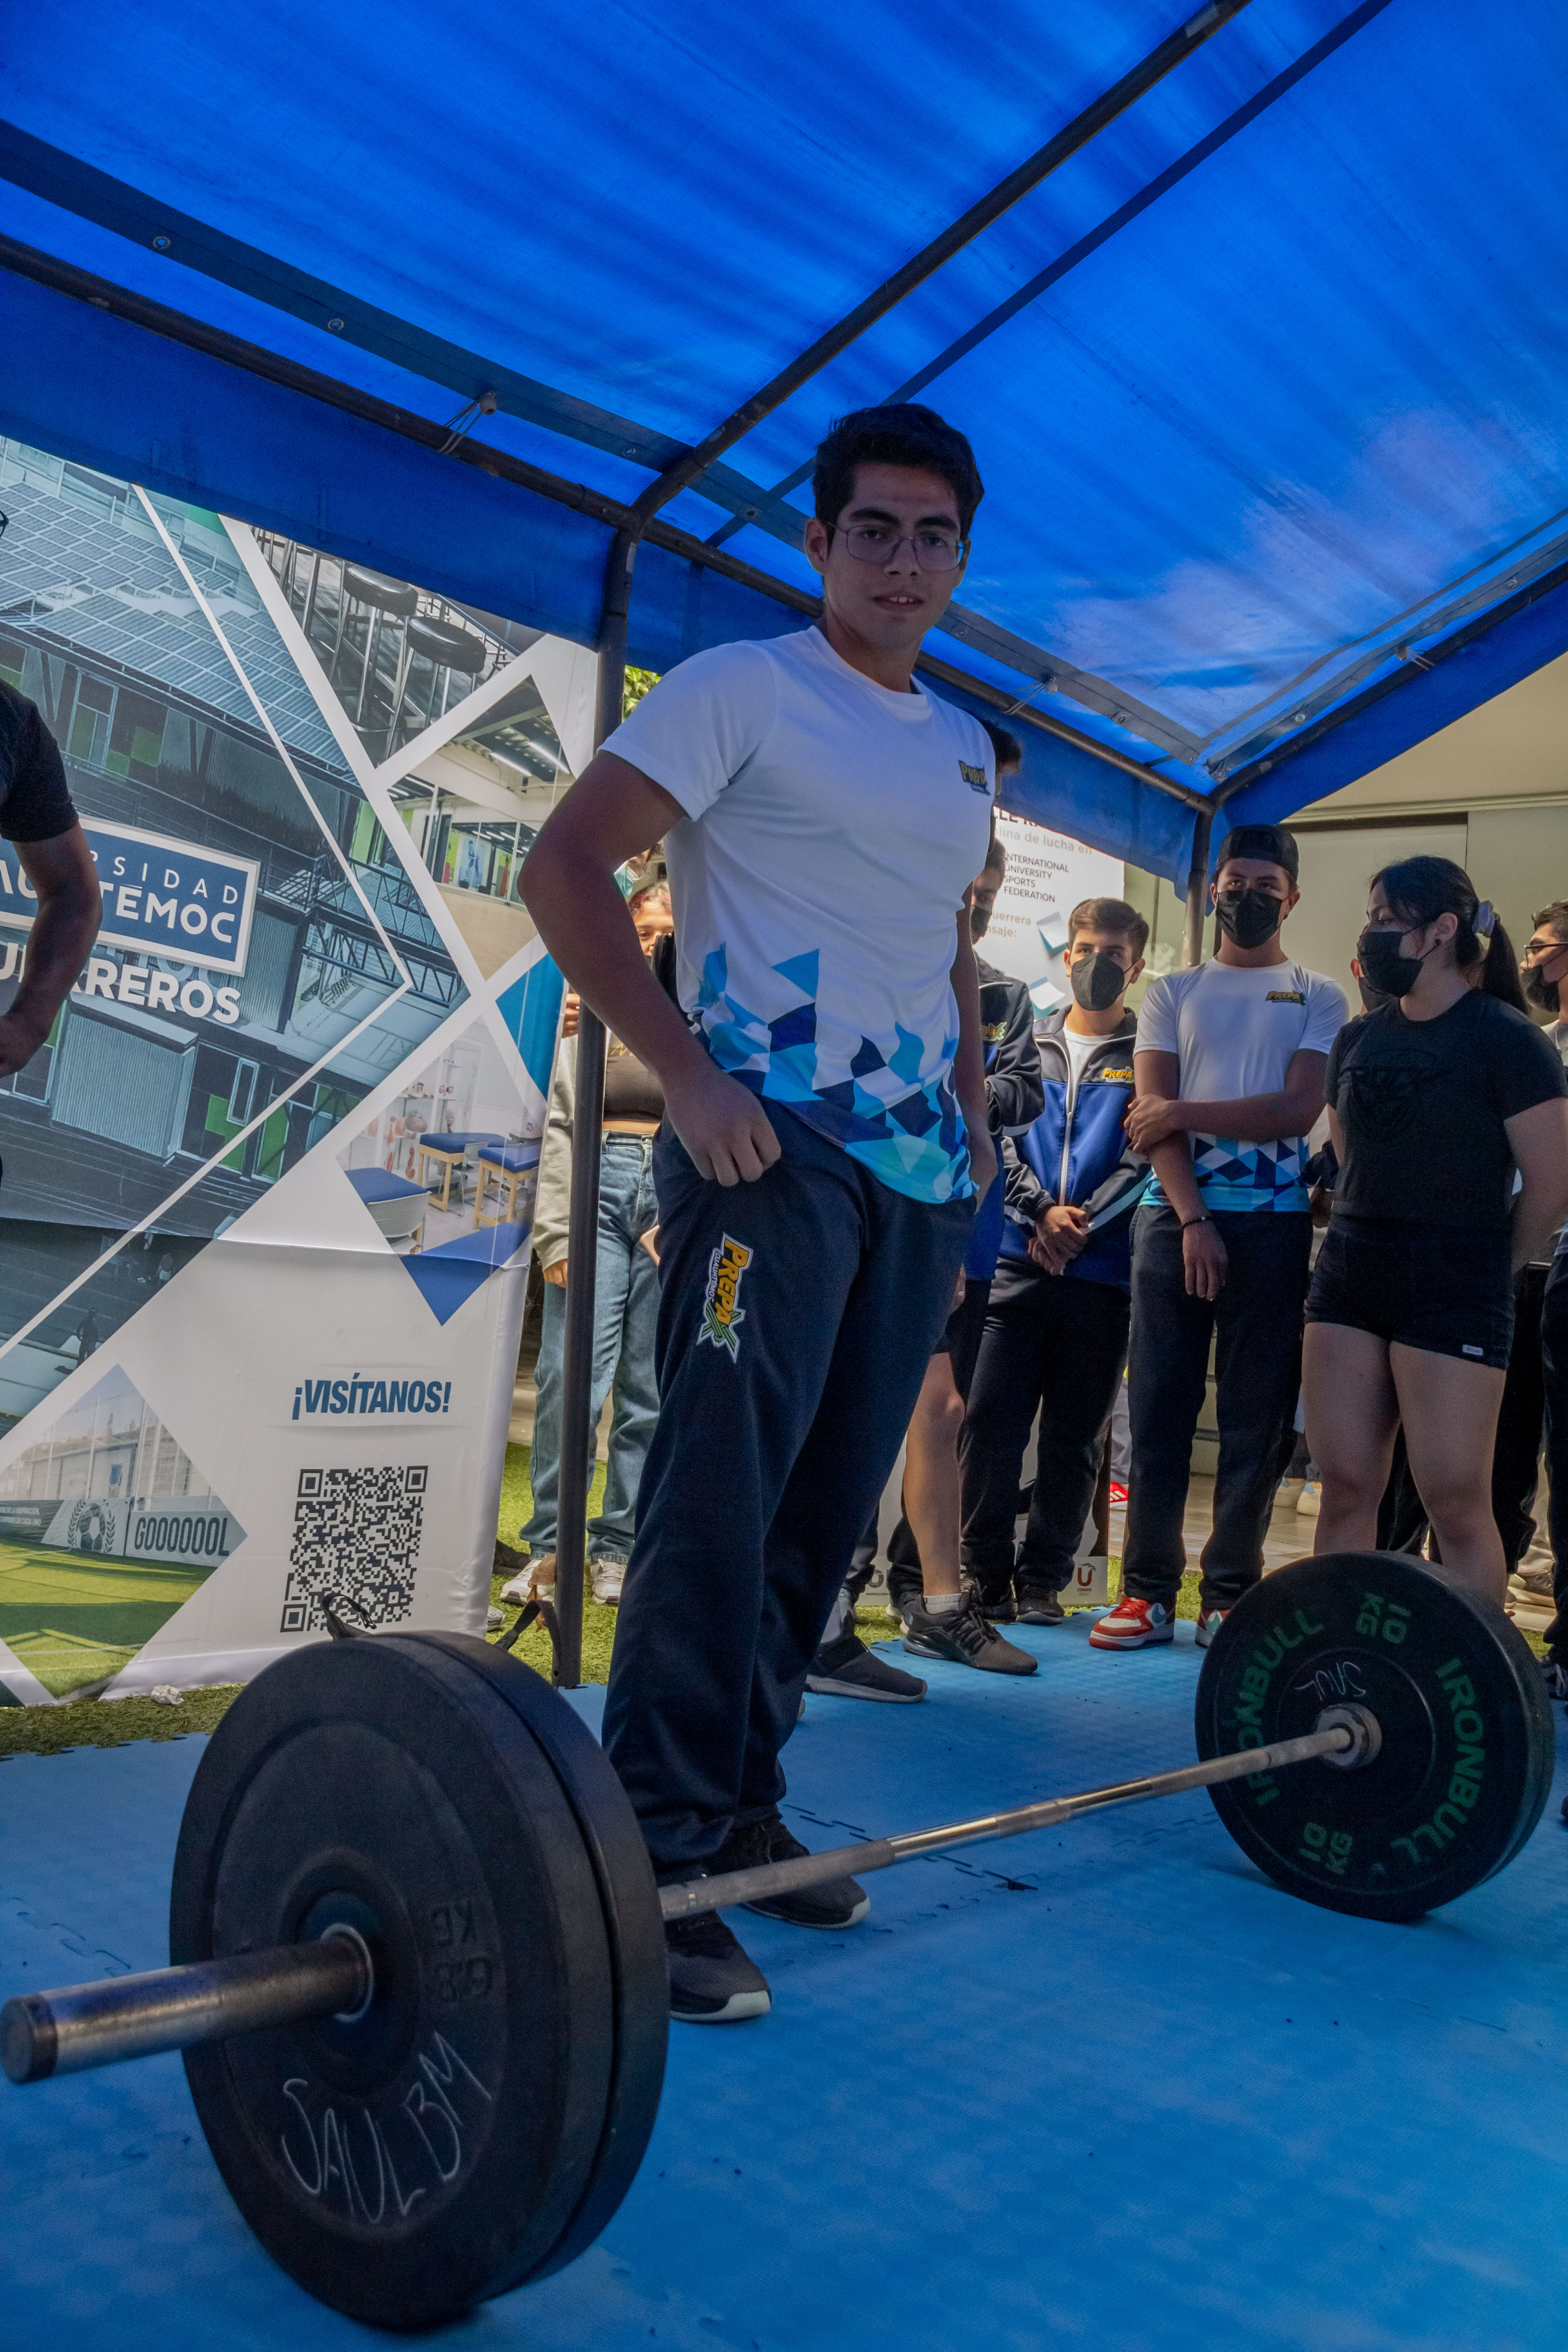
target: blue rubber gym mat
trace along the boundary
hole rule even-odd
[[[1568,1839],[1555,1799],[1531,1844],[1507,1873],[1415,1927],[1380,1927],[1293,1902],[1247,1864],[1198,1792],[875,1876],[870,1920],[841,1937],[731,1915],[774,1987],[771,2019],[729,2029],[675,2028],[666,2099],[643,2173],[597,2246],[568,2273],[485,2307],[461,2326],[471,2352],[783,2352],[783,2348],[1016,2352],[1071,2341],[1098,2351],[1524,2351],[1557,2343],[1568,2286],[1563,2119]],[[310,2352],[374,2340],[307,2298],[257,2248],[216,2176],[173,2056],[23,2092],[0,2084],[0,2301],[6,2343],[93,2352]],[[1095,1654],[1082,1616],[1060,1629],[1021,1630],[1042,1670],[1019,1682],[922,1662],[931,1694],[915,1708],[814,1697],[786,1754],[789,1818],[809,1845],[938,1822],[1190,1759],[1196,1656],[1185,1624],[1168,1651]],[[7,1761],[0,1771],[0,1993],[163,1961],[168,1870],[199,1739]],[[596,1724],[602,1692],[575,1696]]]

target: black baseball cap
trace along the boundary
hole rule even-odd
[[[1287,828],[1271,824],[1236,826],[1226,835],[1219,851],[1216,871],[1230,858],[1244,858],[1266,861],[1284,868],[1294,885],[1299,879],[1299,849],[1296,838]]]

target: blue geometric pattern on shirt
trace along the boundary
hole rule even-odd
[[[1206,1209],[1233,1213],[1264,1211],[1296,1213],[1310,1210],[1310,1196],[1301,1180],[1307,1156],[1305,1138],[1290,1138],[1258,1142],[1197,1135],[1192,1138],[1194,1177]],[[1152,1180],[1144,1199],[1152,1205],[1163,1205],[1165,1198],[1156,1178]]]
[[[918,1074],[928,1049],[919,1036],[900,1027],[891,1057],[862,1036],[847,1079],[826,1086],[817,1085],[816,996],[819,965],[816,950],[797,955],[772,968],[806,1000],[769,1021],[742,1003],[729,992],[727,956],[721,944],[704,960],[697,1007],[710,1050],[720,1066],[764,1097],[780,1101],[866,1166],[889,1189],[920,1200],[941,1202],[972,1195],[965,1133],[950,1073],[957,1038],[942,1040],[947,1076],[921,1083]],[[879,1076],[892,1100],[866,1085]]]

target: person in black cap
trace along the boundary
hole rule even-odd
[[[1212,891],[1218,937],[1212,961],[1152,981],[1141,1005],[1134,1054],[1135,1094],[1125,1120],[1131,1144],[1151,1159],[1154,1177],[1134,1220],[1129,1385],[1131,1459],[1121,1603],[1091,1630],[1094,1646],[1128,1650],[1171,1641],[1185,1552],[1183,1529],[1193,1439],[1204,1398],[1211,1339],[1215,1339],[1219,1442],[1212,1534],[1203,1551],[1198,1643],[1205,1646],[1226,1613],[1261,1573],[1264,1540],[1278,1482],[1291,1447],[1312,1226],[1304,1174],[1308,1133],[1321,1111],[1328,1055],[1347,1013],[1338,984],[1289,961],[1279,934],[1299,900],[1297,842],[1285,828],[1266,825],[1235,828],[1222,844]]]

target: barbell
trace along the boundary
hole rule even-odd
[[[448,1634],[393,1633],[293,1651],[242,1691],[213,1735],[191,1787],[174,1862],[169,1969],[15,1999],[0,2013],[0,2060],[17,2084],[180,2048],[199,2120],[222,2176],[263,2246],[310,2293],[363,2322],[416,2329],[566,2265],[600,2233],[635,2179],[658,2109],[668,2025],[664,1922],[967,1844],[1056,1825],[1083,1812],[1204,1786],[1242,1850],[1285,1889],[1320,1906],[1381,1920],[1410,1920],[1476,1885],[1516,1854],[1542,1815],[1555,1759],[1550,1705],[1532,1653],[1500,1611],[1405,1556],[1343,1554],[1290,1565],[1250,1591],[1216,1632],[1197,1682],[1197,1763],[949,1824],[658,1888],[626,1797],[595,1741],[567,1704],[525,1665],[480,1640]]]

